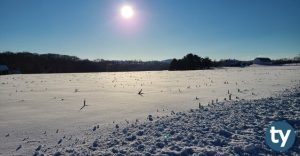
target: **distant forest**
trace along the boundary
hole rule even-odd
[[[204,69],[208,69],[213,66],[216,66],[215,62],[214,65],[212,61],[209,57],[202,58],[196,55],[189,53],[191,54],[188,54],[181,59],[173,59],[171,63],[170,62],[169,70],[189,70]]]
[[[86,59],[81,59],[75,56],[62,55],[56,54],[39,54],[27,52],[20,52],[16,53],[10,52],[2,52],[0,55],[0,65],[6,65],[10,69],[10,73],[66,73],[89,72],[105,72],[128,71],[142,71],[165,70],[199,70],[208,69],[216,67],[241,67],[251,65],[253,61],[241,61],[233,59],[222,60],[218,61],[213,61],[208,57],[203,58],[193,54],[188,54],[181,59],[173,59],[162,61],[139,61],[135,60],[123,61],[118,61],[98,59],[93,61]],[[300,63],[300,55],[292,59],[284,59],[272,60],[273,65],[277,65],[293,63]]]
[[[25,52],[14,53],[10,52],[4,52],[0,54],[0,64],[7,65],[9,69],[15,72],[26,73],[66,73],[89,72],[104,72],[127,71],[134,71],[157,70],[167,70],[169,66],[169,62],[155,61],[148,61],[144,62],[140,61],[114,61],[104,60],[100,59],[91,61],[86,59],[80,59],[75,56],[62,55],[56,54],[40,54]]]

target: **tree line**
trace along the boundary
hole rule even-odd
[[[203,58],[193,54],[189,53],[181,59],[173,59],[171,63],[170,62],[169,70],[195,70],[204,69],[208,69],[215,65],[217,65],[208,57]]]
[[[280,59],[272,60],[272,63],[275,65],[289,64],[300,63],[300,53],[299,55],[295,57],[292,59],[288,58],[284,58]]]
[[[135,60],[129,61],[123,61],[99,60],[93,60],[93,61],[86,59],[81,59],[75,56],[62,55],[56,54],[39,54],[27,52],[20,52],[16,53],[8,52],[2,52],[0,55],[0,64],[7,65],[11,71],[18,71],[21,73],[66,73],[89,72],[103,72],[126,71],[133,71],[156,70],[165,70],[169,68],[169,63],[162,62],[158,61],[148,61],[144,62]]]
[[[2,52],[0,55],[0,65],[7,65],[11,71],[17,71],[17,73],[66,73],[89,72],[105,72],[128,71],[140,71],[163,70],[198,70],[209,69],[213,67],[241,67],[251,65],[253,61],[241,61],[233,59],[222,60],[218,61],[213,61],[208,57],[203,58],[191,53],[187,54],[181,59],[177,59],[162,61],[142,61],[132,60],[118,61],[98,59],[96,60],[81,59],[75,56],[64,55],[56,54],[39,54],[27,52],[19,52],[15,53],[11,52]],[[284,59],[272,60],[273,65],[278,65],[292,63],[300,63],[300,53],[297,57],[290,59]]]

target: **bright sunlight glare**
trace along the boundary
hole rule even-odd
[[[131,6],[127,5],[124,5],[123,7],[122,5],[121,12],[122,17],[126,18],[124,19],[129,19],[133,17],[134,13],[134,12]]]

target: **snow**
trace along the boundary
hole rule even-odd
[[[16,155],[51,154],[55,155],[76,153],[82,155],[110,153],[128,154],[127,152],[146,154],[188,154],[196,152],[209,154],[235,153],[243,152],[252,154],[258,149],[269,153],[262,140],[262,128],[277,117],[266,118],[272,111],[280,109],[282,114],[291,120],[299,120],[299,94],[291,92],[288,96],[276,96],[284,93],[286,88],[292,88],[300,84],[300,66],[259,66],[261,67],[228,68],[200,71],[162,71],[140,72],[88,73],[17,75],[0,76],[0,155]],[[286,111],[282,108],[290,104]],[[137,94],[142,89],[143,94]],[[228,102],[230,94],[232,99]]]

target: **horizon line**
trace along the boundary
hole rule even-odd
[[[256,58],[269,58],[272,60],[289,59],[293,59],[297,57],[300,57],[300,52],[294,56],[286,57],[278,57],[276,58],[268,56],[261,55],[255,56],[251,59],[247,59],[231,58],[222,58],[216,59],[209,56],[202,56],[196,53],[188,52],[184,55],[179,58],[173,57],[162,59],[151,59],[147,60],[143,59],[117,59],[99,58],[84,58],[77,55],[69,54],[65,53],[61,53],[43,52],[34,52],[23,50],[25,51],[17,51],[1,50],[0,53],[10,52],[13,53],[28,53],[41,55],[46,54],[64,55],[69,56],[73,56],[78,58],[81,60],[85,60],[94,61],[98,60],[111,61],[139,61],[143,62],[160,61],[164,61],[176,59],[181,59],[188,54],[193,54],[203,58],[207,57],[209,58],[213,61],[229,60],[248,61],[252,61]]]

